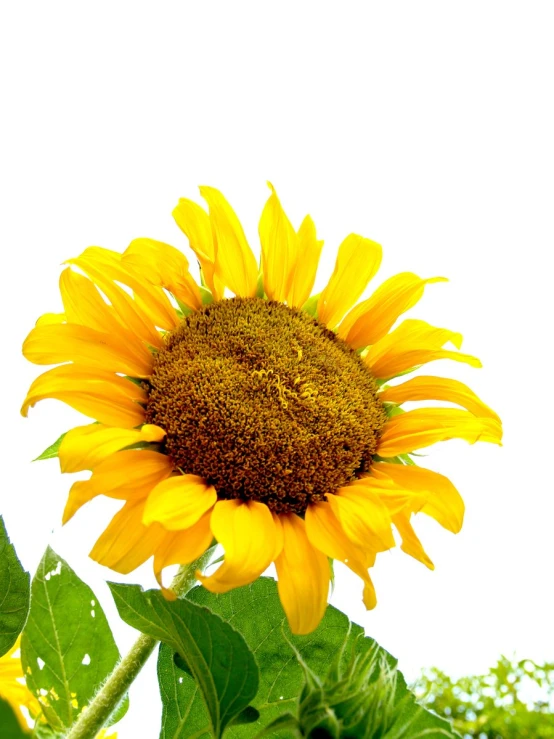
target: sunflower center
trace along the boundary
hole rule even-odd
[[[222,300],[186,317],[178,328],[169,334],[153,366],[146,412],[147,421],[166,429],[165,451],[181,471],[202,476],[215,486],[220,499],[261,500],[277,513],[305,511],[309,503],[322,499],[369,469],[385,419],[384,409],[376,394],[377,385],[361,358],[321,323],[302,312],[276,302],[255,298]]]

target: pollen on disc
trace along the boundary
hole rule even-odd
[[[369,470],[386,417],[382,404],[377,397],[377,386],[365,362],[345,343],[310,315],[279,303],[255,298],[237,298],[220,301],[186,317],[178,328],[168,334],[157,356],[148,389],[147,421],[166,429],[165,450],[181,471],[202,476],[215,486],[220,499],[236,498],[263,501],[274,511],[303,513],[310,502],[325,500],[326,496]]]

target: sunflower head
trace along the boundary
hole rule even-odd
[[[234,211],[219,190],[200,188],[208,209],[186,199],[180,200],[173,214],[199,264],[200,283],[192,277],[186,257],[171,245],[148,239],[134,240],[123,254],[93,247],[71,260],[59,279],[64,312],[42,316],[24,343],[25,357],[38,364],[56,364],[33,382],[21,412],[47,396],[60,399],[96,422],[68,431],[58,451],[62,472],[92,470],[91,478],[72,485],[63,522],[98,494],[121,500],[124,504],[99,538],[90,555],[100,563],[126,574],[152,556],[158,582],[166,565],[193,563],[216,540],[225,550],[224,564],[210,574],[197,573],[203,585],[215,593],[250,583],[274,562],[281,600],[294,633],[307,633],[318,625],[327,603],[330,558],[343,562],[363,579],[363,601],[369,609],[377,602],[369,573],[378,553],[395,546],[395,530],[405,552],[433,567],[411,524],[412,516],[422,510],[454,533],[461,528],[464,502],[448,478],[414,464],[410,452],[450,438],[500,443],[501,425],[497,415],[462,382],[421,374],[397,383],[394,379],[439,358],[481,366],[475,357],[460,352],[460,334],[413,319],[396,322],[420,299],[427,284],[444,280],[401,273],[383,282],[368,299],[357,302],[380,266],[382,250],[374,241],[352,233],[340,244],[332,277],[319,295],[311,296],[322,246],[309,215],[297,230],[290,224],[273,187],[259,223],[261,254],[258,264]],[[401,408],[409,401],[444,401],[457,407]]]

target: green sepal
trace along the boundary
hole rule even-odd
[[[258,277],[256,289],[256,297],[262,299],[266,298],[264,287],[263,275],[261,272]]]
[[[180,317],[181,318],[183,318],[195,312],[194,309],[191,308],[185,304],[180,300],[176,297],[175,299],[179,307]]]
[[[317,317],[317,312],[318,304],[321,293],[316,294],[311,296],[302,307],[302,311],[305,312],[313,317]]]
[[[403,453],[405,454],[400,454],[394,457],[382,457],[378,455],[373,455],[373,462],[384,462],[392,464],[404,465],[411,466],[415,466],[416,464],[408,453]]]
[[[58,457],[58,454],[61,443],[68,432],[64,432],[55,442],[48,447],[38,456],[31,461],[40,461],[54,458]]]
[[[215,301],[212,293],[206,286],[202,285],[201,284],[200,288],[200,293],[203,307],[211,304]]]

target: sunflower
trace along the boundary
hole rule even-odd
[[[411,452],[451,438],[501,443],[500,418],[461,381],[421,374],[392,385],[388,382],[434,360],[449,359],[479,367],[479,359],[460,352],[461,335],[411,318],[394,325],[421,297],[427,284],[445,280],[404,272],[387,279],[369,298],[355,305],[382,262],[380,244],[353,233],[340,244],[332,277],[320,294],[311,296],[322,246],[310,215],[294,230],[272,186],[260,220],[261,261],[258,265],[235,212],[218,189],[200,187],[207,209],[182,198],[172,214],[199,262],[200,284],[192,277],[186,257],[171,245],[148,239],[135,239],[122,254],[94,246],[69,261],[59,280],[64,313],[43,315],[24,343],[24,355],[35,364],[57,365],[33,381],[21,412],[45,398],[57,398],[95,421],[67,432],[58,451],[62,472],[93,471],[89,480],[73,483],[62,521],[67,522],[81,506],[100,494],[125,502],[104,531],[89,556],[119,573],[129,573],[151,557],[160,586],[164,567],[194,562],[215,540],[224,548],[224,561],[211,575],[196,574],[210,592],[222,593],[254,581],[271,563],[275,563],[280,598],[294,634],[310,633],[320,621],[327,605],[331,559],[343,562],[363,580],[363,600],[368,610],[377,603],[369,571],[379,553],[395,546],[394,528],[404,551],[432,569],[433,565],[412,527],[412,516],[421,510],[453,533],[461,529],[464,506],[458,491],[445,476],[413,464]],[[405,401],[447,401],[460,407],[426,407],[403,411]]]

